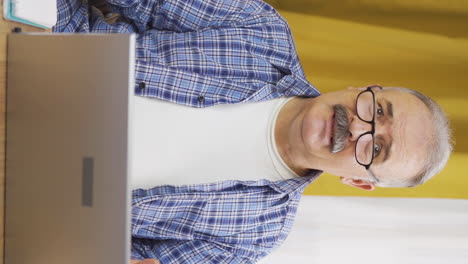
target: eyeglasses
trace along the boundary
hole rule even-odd
[[[367,123],[371,124],[371,130],[359,136],[356,142],[355,151],[355,158],[357,162],[361,165],[365,167],[369,175],[375,183],[379,182],[378,180],[370,170],[369,168],[373,162],[376,148],[374,135],[375,133],[375,115],[376,111],[375,102],[375,95],[372,89],[376,88],[382,91],[382,87],[376,85],[374,86],[370,86],[364,91],[358,94],[356,101],[356,112],[359,119]]]

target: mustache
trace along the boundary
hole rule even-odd
[[[349,136],[349,122],[347,109],[341,105],[334,105],[333,107],[335,115],[335,120],[336,128],[334,132],[333,137],[332,143],[329,150],[333,153],[341,152],[346,146]]]

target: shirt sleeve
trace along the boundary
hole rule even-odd
[[[163,264],[172,263],[243,263],[254,263],[267,255],[284,241],[294,218],[298,200],[289,194],[278,189],[270,182],[265,180],[256,182],[246,182],[230,181],[201,185],[173,186],[158,186],[148,190],[139,189],[133,191],[132,202],[132,259],[154,258],[160,260]]]
[[[132,253],[131,258],[139,260],[141,259],[150,258],[159,260],[163,264],[170,264],[174,263],[183,264],[197,264],[201,263],[206,264],[245,264],[256,263],[257,259],[247,258],[241,255],[236,254],[229,249],[215,243],[201,240],[187,241],[174,240],[154,241],[146,239],[132,238]]]
[[[148,29],[168,30],[179,32],[197,31],[207,28],[230,27],[256,24],[260,22],[268,22],[272,16],[276,19],[279,17],[274,9],[269,5],[259,0],[152,0],[144,1],[136,0],[107,0],[113,12],[118,13],[133,21],[142,32]]]
[[[89,28],[88,5],[83,3],[78,0],[73,1],[67,0],[57,0],[57,23],[52,28],[52,32],[70,32],[89,33]]]

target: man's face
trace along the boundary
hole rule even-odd
[[[356,98],[363,88],[351,88],[346,90],[324,94],[311,100],[293,122],[290,140],[293,158],[304,164],[310,163],[309,167],[321,170],[342,177],[344,183],[373,190],[373,186],[368,186],[369,177],[364,167],[356,162],[355,155],[355,146],[359,136],[371,130],[371,125],[359,119],[356,114]],[[376,109],[380,109],[375,117],[375,143],[381,151],[376,155],[370,168],[371,172],[381,181],[394,177],[401,178],[408,178],[418,173],[423,166],[423,162],[426,157],[427,146],[431,139],[431,115],[428,109],[418,98],[406,92],[395,90],[385,90],[381,91],[374,89],[376,101]],[[336,116],[335,105],[340,105],[346,109],[349,127],[343,150],[332,154],[331,147],[334,142],[333,138],[336,132]]]

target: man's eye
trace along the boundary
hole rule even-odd
[[[383,108],[379,105],[377,109],[377,115],[381,116],[385,115],[384,114]]]
[[[380,146],[376,144],[374,147],[374,157],[377,157],[381,151],[381,147]]]

